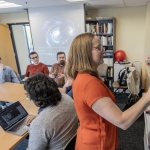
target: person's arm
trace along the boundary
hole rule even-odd
[[[48,139],[47,131],[42,127],[44,126],[39,125],[35,125],[31,124],[29,132],[30,137],[29,135],[28,150],[46,150],[48,143],[50,139]]]
[[[74,80],[69,78],[64,85],[62,89],[62,93],[67,93],[68,92],[67,89],[69,86],[72,86],[73,81]]]
[[[104,97],[97,100],[93,103],[92,108],[95,112],[110,122],[118,127],[123,129],[124,130],[125,130],[131,126],[136,120],[144,111],[150,104],[150,87],[148,91],[145,95],[144,93],[144,95],[138,102],[128,109],[126,111],[122,112],[116,104],[108,97]]]
[[[29,115],[26,120],[26,125],[29,126],[30,126],[31,122],[38,116],[36,115]]]
[[[64,85],[62,89],[62,93],[67,93],[68,81],[67,79],[67,81]]]
[[[5,82],[4,75],[4,71],[0,69],[0,84],[4,82]]]
[[[53,64],[49,73],[49,77],[53,79],[57,76],[54,72],[54,67]]]
[[[43,69],[43,73],[48,76],[49,75],[49,71],[47,66],[45,65]]]
[[[59,78],[65,78],[65,74],[61,73],[58,73],[57,78],[61,79]]]
[[[11,81],[14,83],[20,83],[20,82],[17,76],[14,71],[10,68]]]

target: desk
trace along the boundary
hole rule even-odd
[[[23,84],[10,83],[4,82],[6,83],[0,84],[0,100],[8,101],[9,102],[13,102],[20,101],[20,102],[29,114],[36,115],[37,115],[38,109],[39,108],[35,106],[31,100],[27,99],[24,93],[26,93],[23,87]],[[23,136],[19,136],[9,133],[5,132],[0,126],[0,150],[8,150],[12,149],[24,139],[28,134],[29,133],[24,134]],[[60,92],[63,89],[59,88]]]
[[[21,101],[25,99],[26,99],[26,94],[25,96],[26,91],[24,89],[23,84],[12,83],[6,82],[1,84],[0,85],[0,100],[3,101],[7,101],[12,102]]]
[[[19,136],[9,133],[5,132],[0,126],[0,149],[3,150],[8,150],[12,149],[28,135],[28,133],[24,134],[23,136]],[[28,100],[24,99],[26,100],[21,101],[21,103],[25,109],[26,109],[29,114],[37,115],[38,107],[35,106],[32,101]]]

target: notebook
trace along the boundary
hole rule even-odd
[[[26,121],[27,116],[28,118],[28,114],[27,112],[20,103],[18,100],[17,102],[16,102],[11,105],[0,111],[0,125],[3,129],[4,131],[9,132],[13,134],[20,135],[20,136],[27,132],[29,128],[25,123]]]

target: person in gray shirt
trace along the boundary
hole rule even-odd
[[[14,71],[8,66],[6,66],[2,63],[2,59],[0,57],[0,84],[4,82],[7,82],[20,83],[20,82]]]
[[[24,87],[27,92],[27,94],[29,97],[38,108],[39,106],[38,116],[28,117],[26,121],[27,125],[30,125],[29,133],[29,137],[28,150],[62,150],[71,138],[75,135],[78,127],[78,120],[74,106],[73,99],[69,96],[65,94],[61,94],[55,81],[49,77],[41,73],[40,73],[28,78],[24,84]]]

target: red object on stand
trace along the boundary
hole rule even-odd
[[[119,50],[115,52],[114,56],[116,61],[121,62],[119,61],[124,61],[126,57],[126,53],[122,50]]]

